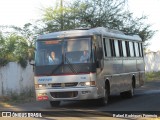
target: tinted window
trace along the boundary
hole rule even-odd
[[[120,56],[123,57],[123,50],[122,45],[122,41],[118,40],[119,52]]]
[[[143,58],[143,44],[141,42],[141,46],[142,56]]]
[[[111,51],[111,55],[112,57],[116,56],[115,51],[115,47],[114,40],[112,39],[108,40],[110,41]]]
[[[119,57],[120,56],[119,51],[118,41],[116,40],[114,40],[115,48],[116,57]]]
[[[127,57],[126,48],[125,41],[122,41],[122,43],[123,55],[125,57]]]
[[[135,49],[136,57],[139,57],[139,52],[138,43],[137,42],[133,43],[135,44]]]
[[[105,55],[107,58],[107,54],[106,45],[105,38],[103,38],[103,42]]]
[[[106,46],[107,56],[110,57],[111,57],[111,48],[109,39],[105,39]]]
[[[133,46],[134,53],[134,57],[136,57],[135,49],[135,45],[134,42],[132,42]]]
[[[132,42],[129,42],[130,54],[131,57],[134,57],[134,53],[133,44]]]
[[[129,42],[127,41],[125,41],[126,50],[127,54],[127,57],[130,57],[130,51]]]

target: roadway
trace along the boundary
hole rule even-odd
[[[110,119],[114,116],[119,117],[113,119],[130,119],[134,118],[141,119],[150,119],[150,117],[152,117],[158,119],[160,118],[156,118],[156,116],[160,116],[160,80],[156,81],[148,82],[143,86],[135,90],[135,94],[133,98],[127,99],[123,98],[118,95],[111,96],[109,102],[106,106],[99,106],[94,103],[96,102],[90,101],[71,101],[69,102],[65,101],[58,107],[51,107],[49,103],[50,102],[45,101],[41,102],[30,102],[28,103],[11,105],[7,107],[0,107],[0,111],[19,111],[23,112],[24,111],[28,111],[33,112],[31,111],[42,112],[42,117],[63,117],[60,119],[65,119],[66,117],[70,119],[72,119],[69,117],[75,117],[78,119],[90,119],[94,117],[98,119],[105,119],[109,117]],[[43,111],[45,112],[43,114],[42,110]]]

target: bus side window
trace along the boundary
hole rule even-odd
[[[121,40],[118,40],[119,51],[120,57],[123,57],[123,53],[122,42]]]
[[[118,41],[116,40],[114,40],[115,48],[116,57],[120,57],[120,56],[119,52],[120,54],[119,49]]]
[[[141,57],[141,51],[139,43],[138,42],[138,47],[139,53],[139,57]]]
[[[106,39],[105,40],[106,45],[107,57],[111,57],[111,48],[109,39],[108,38]]]
[[[127,56],[126,50],[125,41],[122,41],[122,43],[123,55],[124,57],[128,57]]]
[[[116,56],[115,51],[115,47],[114,40],[113,39],[109,39],[110,43],[111,52],[111,56],[114,57]]]
[[[111,57],[111,48],[109,39],[105,38],[103,38],[104,50],[106,58],[107,57]]]
[[[104,37],[103,39],[103,43],[104,49],[105,57],[107,57],[107,52],[106,45],[106,41]]]
[[[139,49],[140,57],[143,57],[143,52],[142,43],[138,43]]]
[[[125,41],[126,50],[127,54],[127,57],[130,57],[130,51],[129,42],[127,41]]]
[[[138,43],[137,42],[133,43],[135,44],[135,49],[136,57],[139,57],[139,52]]]
[[[133,45],[134,57],[136,57],[135,46],[134,42],[132,42]]]
[[[139,43],[142,45],[141,46],[142,58],[144,56],[143,53],[143,43]]]
[[[129,42],[130,54],[131,57],[134,57],[134,52],[133,43],[131,42]]]

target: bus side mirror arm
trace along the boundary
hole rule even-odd
[[[96,68],[99,68],[99,61],[96,61]]]
[[[35,66],[35,62],[31,60],[29,60],[29,64],[33,66]]]
[[[29,60],[29,64],[33,66],[33,72],[35,68],[35,62],[33,60]]]
[[[101,60],[97,60],[96,63],[96,68],[102,68]]]

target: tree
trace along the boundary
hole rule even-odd
[[[3,53],[2,53],[4,58],[3,59],[7,61],[7,63],[11,61],[16,61],[21,64],[22,67],[26,67],[28,58],[28,54],[27,53],[28,49],[28,45],[26,39],[25,39],[22,37],[18,35],[14,34],[12,34],[8,35],[5,39],[5,43],[3,45]]]
[[[88,26],[92,28],[95,27],[106,27],[111,29],[115,29],[123,31],[126,34],[137,34],[141,37],[143,41],[147,41],[148,40],[154,35],[155,31],[151,30],[151,25],[144,22],[147,18],[146,16],[143,16],[139,18],[134,18],[132,13],[125,9],[127,4],[127,0],[118,0],[120,1],[114,0],[77,0],[75,1],[69,5],[59,7],[57,6],[54,8],[50,7],[45,9],[43,19],[46,23],[47,21],[46,27],[46,31],[49,32],[57,31],[62,30],[60,26],[64,25],[62,26],[63,30],[74,29],[74,28],[83,26],[88,27]],[[63,8],[63,25],[61,22],[61,11]]]
[[[33,37],[35,32],[37,29],[36,27],[29,23],[26,24],[22,27],[24,28],[22,28],[15,26],[0,26],[4,28],[4,27],[7,28],[7,33],[4,32],[5,36],[4,38],[2,34],[0,34],[0,43],[2,47],[1,50],[0,55],[1,62],[1,66],[6,64],[11,61],[14,61],[20,63],[21,66],[25,68],[28,62],[29,58],[29,54],[30,54],[32,59],[34,59],[34,44],[35,38]]]
[[[5,43],[5,39],[1,31],[0,33],[0,66],[3,66],[7,64],[8,62],[5,55],[5,45],[4,47]]]
[[[18,44],[19,48],[19,50],[21,49],[23,50],[18,53],[21,54],[19,57],[21,60],[23,60],[20,58],[24,58],[24,56],[22,57],[23,53],[24,54],[23,49],[27,52],[25,57],[27,60],[30,59],[32,59],[33,61],[34,57],[34,49],[36,37],[38,34],[42,33],[41,28],[38,28],[38,25],[34,25],[30,23],[26,23],[22,28],[15,26],[8,26],[11,30],[12,28],[14,32],[11,32],[19,36],[20,37],[22,38],[19,41],[17,38],[17,42],[20,44]]]
[[[47,32],[65,30],[71,29],[75,26],[73,25],[75,20],[73,14],[73,10],[68,6],[63,6],[63,4],[61,0],[61,5],[56,4],[55,8],[49,7],[45,9],[44,9],[42,21],[44,21],[46,24],[45,31]]]

